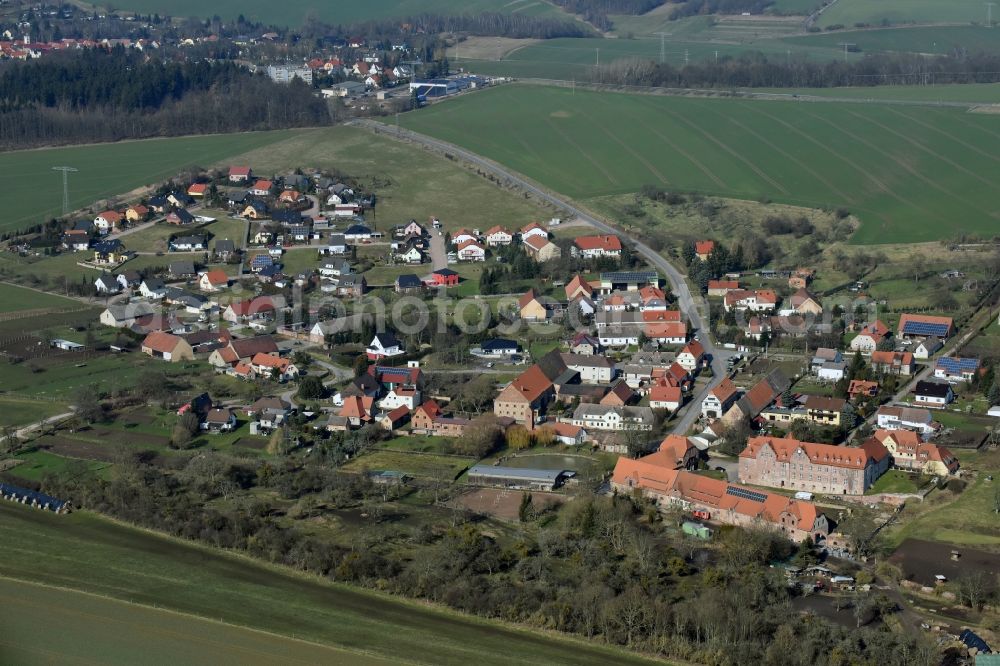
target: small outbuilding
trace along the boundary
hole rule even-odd
[[[510,467],[487,465],[475,465],[468,471],[468,480],[471,484],[504,488],[527,490],[550,491],[562,485],[565,480],[575,476],[575,472],[564,470],[552,470]]]

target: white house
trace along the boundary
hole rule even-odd
[[[508,358],[518,353],[520,349],[519,345],[516,341],[507,339],[497,338],[483,342],[478,348],[470,349],[470,353],[475,356],[491,358]]]
[[[548,239],[548,231],[536,223],[532,222],[521,229],[520,233],[522,241],[532,236],[537,236],[543,239]]]
[[[388,331],[376,334],[370,343],[366,348],[366,354],[370,360],[378,360],[382,358],[397,356],[405,353],[401,344],[393,332]]]
[[[933,336],[922,339],[913,349],[913,354],[914,358],[926,360],[943,347],[943,343],[940,338]]]
[[[404,406],[411,411],[421,404],[421,393],[418,389],[404,386],[397,386],[388,392],[384,398],[378,402],[378,406],[385,411],[391,411],[401,406]]]
[[[223,270],[212,270],[204,273],[200,276],[198,284],[200,290],[208,292],[212,292],[227,288],[229,281],[229,277]]]
[[[614,377],[615,369],[613,362],[603,356],[593,355],[564,354],[562,358],[568,368],[578,372],[583,383],[605,384],[611,382]]]
[[[116,211],[109,210],[99,214],[95,217],[94,226],[100,234],[105,235],[114,230],[119,224],[123,218],[122,214]]]
[[[705,419],[717,419],[722,417],[735,402],[739,394],[738,390],[734,383],[727,377],[708,393],[702,403],[702,414]]]
[[[451,236],[451,243],[457,247],[468,241],[476,241],[478,240],[476,236],[464,229],[460,229]]]
[[[584,428],[568,423],[557,422],[548,424],[542,425],[542,429],[547,429],[551,431],[557,442],[568,445],[580,445],[587,441],[588,435]]]
[[[940,426],[934,422],[931,413],[928,409],[894,406],[881,406],[877,413],[877,424],[879,429],[894,430],[912,430],[924,435],[933,435]]]
[[[499,226],[495,226],[486,232],[486,244],[491,247],[510,245],[513,241],[513,234],[504,228]]]
[[[591,430],[612,431],[619,431],[629,429],[647,431],[652,429],[654,421],[652,409],[645,407],[616,406],[593,404],[581,404],[575,410],[572,417],[572,424]]]
[[[197,251],[206,249],[206,244],[204,236],[195,235],[191,236],[185,236],[176,238],[170,242],[170,249],[176,251]]]
[[[98,294],[112,295],[120,292],[122,288],[115,277],[108,273],[103,273],[94,281],[95,289]]]
[[[677,356],[676,360],[679,365],[689,372],[693,373],[698,369],[705,357],[705,352],[703,347],[699,341],[693,340],[687,344]]]
[[[936,362],[934,374],[935,378],[942,379],[951,383],[956,383],[972,381],[979,371],[980,363],[978,359],[974,358],[948,357],[942,357]]]
[[[158,300],[164,298],[166,294],[166,287],[161,279],[157,278],[147,278],[140,283],[139,292],[142,297],[152,300]]]
[[[950,384],[942,382],[924,381],[919,381],[914,389],[915,403],[922,406],[937,408],[942,408],[954,399],[954,394]]]
[[[412,264],[419,264],[423,262],[425,257],[424,253],[419,248],[412,246],[404,252],[396,255],[396,258],[400,261]]]
[[[842,362],[838,363],[832,361],[828,361],[817,367],[816,372],[818,379],[825,381],[836,382],[840,380],[845,376],[846,364]]]
[[[476,241],[467,241],[458,246],[457,256],[460,261],[475,261],[480,262],[485,261],[486,255],[486,249]]]
[[[681,407],[683,393],[681,387],[665,386],[655,386],[650,389],[649,396],[649,407],[653,409],[665,409],[671,411],[675,411]]]
[[[632,328],[627,329],[614,327],[599,328],[597,335],[601,345],[605,347],[620,347],[634,345],[638,345],[639,341],[639,330]]]

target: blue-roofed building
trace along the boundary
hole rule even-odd
[[[250,267],[253,272],[258,272],[266,268],[271,268],[274,264],[274,259],[268,254],[258,254],[251,259]]]
[[[959,634],[959,639],[966,647],[971,649],[975,648],[980,653],[991,653],[992,651],[989,645],[976,633],[969,629],[965,629]]]
[[[560,486],[566,479],[574,477],[576,472],[565,470],[553,470],[509,467],[490,465],[475,465],[468,471],[468,483],[478,485],[526,490],[533,490],[550,491]]]
[[[274,211],[273,211],[271,216],[272,220],[287,226],[301,225],[303,221],[303,216],[298,210],[279,209]]]
[[[0,482],[0,496],[4,499],[59,513],[68,513],[72,508],[71,502],[57,499],[39,492]]]
[[[951,357],[942,357],[936,362],[934,375],[936,378],[945,380],[951,383],[956,383],[966,381],[970,381],[974,378],[980,367],[980,360],[975,358]]]
[[[903,313],[900,318],[898,330],[900,338],[922,338],[934,336],[943,339],[950,337],[954,331],[953,318],[945,317]]]
[[[621,271],[619,272],[605,272],[600,274],[601,289],[602,293],[609,293],[616,290],[635,291],[646,286],[659,287],[659,276],[657,272],[653,271]]]
[[[519,344],[513,340],[501,338],[496,338],[490,340],[484,341],[479,348],[471,350],[471,353],[476,356],[494,357],[498,358],[503,357],[509,357],[517,354],[520,350]]]
[[[418,97],[428,98],[441,97],[457,93],[464,88],[458,81],[441,78],[436,79],[413,80],[409,86],[411,91],[415,90]]]

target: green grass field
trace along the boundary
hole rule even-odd
[[[23,462],[11,469],[9,473],[15,476],[34,481],[39,481],[48,475],[65,475],[97,473],[110,467],[108,463],[92,461],[83,461],[57,455],[44,451],[39,450],[22,454],[17,457]]]
[[[864,87],[810,88],[775,89],[757,88],[739,90],[746,93],[765,93],[779,95],[792,96],[855,99],[878,101],[898,101],[923,102],[931,104],[938,102],[952,102],[976,104],[991,104],[1000,103],[1000,84],[934,84],[930,85],[911,85]]]
[[[374,451],[361,456],[343,466],[343,470],[355,472],[382,471],[388,470],[399,471],[417,477],[446,479],[450,480],[475,462],[474,458],[394,451]]]
[[[986,8],[983,3],[977,0],[951,0],[945,3],[938,0],[882,0],[875,2],[868,0],[839,0],[823,13],[818,23],[821,27],[839,24],[850,27],[858,23],[877,25],[883,22],[894,24],[911,23],[941,23],[966,24],[975,22],[985,24],[987,17]],[[994,16],[994,21],[1000,17]]]
[[[0,313],[10,313],[30,310],[53,309],[73,309],[85,306],[79,301],[4,283],[0,283]]]
[[[912,493],[916,492],[918,488],[915,479],[920,478],[910,474],[897,470],[890,470],[884,474],[874,483],[866,494],[891,493]]]
[[[516,13],[531,16],[566,16],[555,6],[544,0],[466,0],[460,3],[453,0],[372,0],[362,3],[345,0],[293,0],[279,4],[258,0],[245,1],[223,0],[207,4],[193,0],[178,0],[171,2],[160,0],[125,0],[113,3],[116,9],[125,12],[138,12],[144,14],[158,13],[162,16],[211,18],[216,15],[228,20],[234,19],[241,15],[252,21],[281,26],[300,27],[307,21],[319,20],[334,24],[345,24],[398,17],[402,18],[424,14],[475,14],[485,12]]]
[[[931,493],[926,500],[907,506],[897,527],[889,532],[890,544],[897,545],[907,538],[923,539],[940,542],[983,547],[992,550],[1000,550],[1000,524],[993,509],[997,481],[986,480],[986,474],[992,474],[995,480],[1000,469],[1000,453],[984,450],[977,453],[962,452],[962,466],[966,469],[977,469],[979,473],[963,492],[956,496],[949,491],[938,490]]]
[[[864,53],[895,52],[909,52],[931,54],[949,54],[958,49],[964,49],[969,52],[997,52],[1000,48],[1000,31],[983,26],[970,26],[942,26],[862,30],[845,32],[841,31],[804,36],[788,37],[781,41],[800,46],[824,47],[842,50],[842,42],[852,42]]]
[[[605,64],[624,59],[660,60],[660,40],[656,38],[616,39],[585,38],[577,39],[565,38],[548,40],[514,50],[500,61],[459,58],[452,60],[452,67],[462,67],[477,73],[532,78],[589,80],[593,78],[594,66],[599,63]],[[697,37],[680,39],[674,38],[667,42],[664,62],[676,66],[682,66],[687,62],[707,61],[728,56],[737,57],[747,53],[758,52],[774,57],[815,60],[829,60],[843,57],[843,48],[835,45],[790,42],[768,36],[758,39],[751,37],[744,41],[708,41],[714,38],[710,34],[700,37],[706,41],[697,41]],[[860,58],[861,54],[850,53],[848,57],[853,60]]]
[[[210,665],[318,663],[390,664],[389,660],[243,628],[188,615],[136,605],[79,592],[0,578],[0,591],[5,601],[0,607],[0,622],[5,629],[0,648],[7,663],[32,664],[50,663],[155,664],[181,663]],[[94,641],[94,636],[113,633],[117,636],[115,641]]]
[[[295,130],[158,139],[70,147],[7,152],[0,156],[0,175],[7,186],[0,195],[0,206],[5,212],[0,231],[16,230],[61,213],[62,175],[51,170],[56,166],[71,166],[79,170],[71,175],[69,184],[71,209],[86,207],[101,199],[121,194],[165,179],[190,166],[208,167],[244,152],[273,144],[296,134]]]
[[[550,188],[579,200],[637,191],[645,184],[745,199],[762,199],[814,207],[846,207],[863,221],[853,239],[855,243],[917,242],[948,238],[962,232],[992,237],[996,230],[998,185],[986,176],[1000,163],[1000,118],[952,109],[915,109],[883,105],[825,104],[607,94],[561,88],[510,85],[459,98],[406,116],[400,121],[409,128],[452,142],[504,164]]]
[[[520,630],[320,580],[220,552],[123,526],[82,511],[60,517],[3,501],[0,505],[0,559],[4,577],[68,588],[203,617],[361,653],[373,663],[456,664],[586,664],[649,663],[639,658],[584,642]],[[98,612],[72,620],[73,631],[86,630],[87,651],[102,655],[94,663],[136,663],[129,652],[149,634],[150,646],[163,644],[174,636],[191,634],[194,642],[218,636],[214,650],[225,650],[232,641],[261,649],[260,660],[230,652],[241,663],[274,663],[267,655],[278,651],[277,663],[367,663],[351,654],[323,656],[286,640],[245,637],[229,627],[200,625],[192,618],[172,619],[137,611],[134,636],[122,622],[101,621],[101,613],[118,613],[106,606]],[[22,650],[45,648],[41,627],[37,624],[27,636],[12,637],[6,630],[0,641],[17,645]],[[44,592],[26,589],[17,595],[29,604],[46,604]],[[171,663],[182,663],[197,643],[174,653]],[[77,610],[86,602],[64,599],[62,608]],[[2,620],[25,604],[11,610],[6,593]],[[152,648],[142,663],[165,656]],[[52,644],[54,652],[66,649],[67,643],[60,639]],[[66,663],[55,656],[42,662]]]
[[[21,426],[39,421],[69,411],[66,405],[62,403],[5,397],[0,396],[0,427],[7,426]]]
[[[438,216],[445,229],[452,230],[465,226],[487,229],[494,225],[521,227],[531,221],[538,221],[552,216],[552,212],[518,196],[514,196],[449,160],[430,155],[422,149],[356,128],[340,126],[308,132],[279,143],[241,155],[240,160],[265,173],[286,171],[296,167],[332,168],[349,175],[378,194],[378,204],[367,220],[381,230],[415,219],[423,224],[432,216]]]

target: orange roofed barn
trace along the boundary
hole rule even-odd
[[[808,537],[817,542],[824,541],[830,530],[829,521],[812,502],[794,500],[784,496],[741,486],[678,469],[672,455],[663,455],[662,447],[657,453],[635,460],[624,457],[619,458],[612,477],[612,488],[618,492],[639,492],[655,501],[661,509],[675,504],[686,510],[704,512],[710,521],[721,524],[751,527],[762,523],[775,527],[793,542],[800,542]]]

